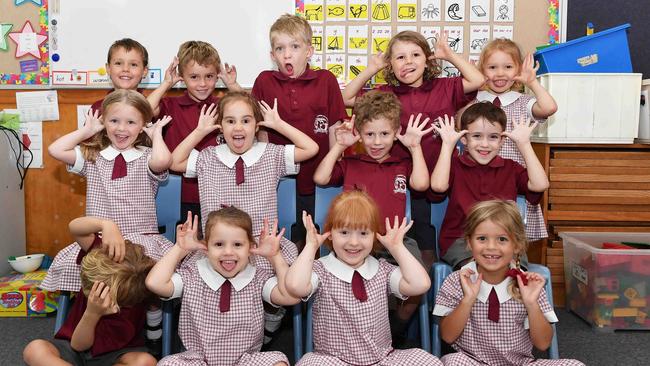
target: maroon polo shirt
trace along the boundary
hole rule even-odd
[[[258,100],[262,100],[272,106],[275,97],[277,98],[279,115],[284,120],[312,138],[319,146],[319,153],[314,157],[301,163],[300,171],[297,177],[297,188],[300,195],[314,195],[315,186],[313,179],[313,175],[318,165],[329,150],[328,128],[336,122],[347,118],[346,112],[339,85],[333,74],[327,70],[311,70],[308,66],[305,72],[297,78],[290,78],[278,71],[263,71],[257,78],[252,89],[252,93]],[[268,130],[269,142],[281,145],[294,144],[276,131]]]
[[[412,160],[392,156],[380,163],[366,154],[360,154],[345,157],[335,164],[329,183],[333,185],[343,185],[344,191],[359,189],[365,190],[377,203],[380,211],[382,226],[386,217],[391,218],[391,223],[395,215],[401,219],[405,216],[406,202],[406,192],[412,169]]]
[[[218,103],[218,99],[211,95],[206,100],[199,102],[192,100],[187,91],[182,96],[172,97],[166,97],[161,100],[160,107],[159,117],[166,115],[172,116],[172,121],[167,125],[163,131],[164,141],[171,152],[197,127],[201,109],[204,105],[207,106]],[[183,177],[181,189],[181,202],[199,204],[199,199],[198,184],[196,178],[187,178]],[[200,151],[207,147],[217,145],[217,139],[218,131],[214,131],[206,136],[195,148]]]
[[[528,188],[528,174],[526,169],[515,161],[497,156],[486,165],[480,165],[471,158],[466,152],[461,157],[453,156],[451,164],[448,195],[449,201],[439,238],[440,252],[443,256],[454,241],[464,236],[464,225],[466,216],[473,205],[478,202],[494,199],[499,199],[516,201],[517,195],[521,194],[525,195],[527,200],[533,205],[538,204],[544,192],[531,192]]]

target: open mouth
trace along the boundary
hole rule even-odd
[[[415,68],[409,68],[401,70],[400,75],[401,79],[402,78],[408,77],[407,76],[415,71]]]
[[[231,260],[225,260],[220,262],[221,266],[227,271],[230,272],[234,270],[237,264],[237,261]]]
[[[294,72],[294,68],[292,64],[288,63],[286,64],[285,65],[285,69],[288,76],[293,76]]]
[[[496,80],[492,82],[495,86],[500,88],[503,87],[507,86],[508,82],[508,80]]]
[[[236,135],[238,136],[233,136],[233,143],[235,147],[240,148],[244,146],[246,140],[244,136]]]

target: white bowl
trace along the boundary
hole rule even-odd
[[[33,255],[28,255],[17,257],[14,259],[9,259],[8,261],[12,268],[17,272],[26,273],[34,271],[39,268],[41,264],[45,254],[31,254]]]

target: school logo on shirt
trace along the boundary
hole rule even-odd
[[[399,174],[395,176],[394,183],[394,193],[401,193],[406,194],[407,185],[406,182],[406,176],[401,174]]]
[[[314,133],[318,134],[319,133],[323,133],[327,134],[328,132],[328,119],[326,116],[322,115],[318,115],[315,117],[314,124]]]

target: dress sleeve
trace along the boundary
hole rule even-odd
[[[525,195],[527,201],[532,205],[539,204],[543,196],[543,192],[533,192],[528,189],[528,185],[529,177],[526,168],[525,168],[516,162],[511,160],[506,160],[508,163],[513,164],[513,167],[517,181],[517,193]]]
[[[447,277],[443,283],[436,296],[436,302],[433,311],[433,315],[442,317],[446,316],[456,308],[462,299],[462,288],[460,282],[459,272],[457,271]]]
[[[67,165],[67,171],[78,175],[85,176],[85,162],[86,162],[81,151],[80,145],[76,145],[74,149],[75,153],[75,163],[72,165]]]

